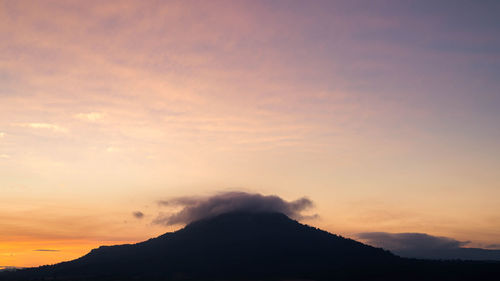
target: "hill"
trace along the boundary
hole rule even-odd
[[[500,272],[500,263],[450,261],[446,262],[404,259],[380,248],[376,248],[317,229],[297,222],[280,213],[227,213],[212,218],[200,220],[189,224],[183,229],[136,244],[99,247],[81,258],[68,262],[0,274],[0,280],[176,280],[351,280],[444,280],[477,280],[478,275],[483,280],[493,280]]]

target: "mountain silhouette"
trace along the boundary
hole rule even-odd
[[[478,276],[483,280],[496,280],[500,273],[500,263],[486,262],[440,261],[430,261],[401,258],[385,250],[369,246],[353,240],[344,238],[297,222],[280,213],[259,213],[235,212],[193,222],[182,229],[140,243],[112,246],[102,246],[75,260],[47,266],[0,273],[0,280],[181,280],[424,280],[477,280]]]

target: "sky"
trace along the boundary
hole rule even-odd
[[[497,249],[500,242],[500,28],[499,1],[53,1],[0,0],[0,266],[35,266],[77,258],[96,246],[138,242],[181,227],[154,223],[174,209],[160,202],[184,196],[210,196],[219,192],[239,191],[253,194],[276,195],[290,202],[305,197],[315,205],[303,222],[350,238],[364,232],[421,233],[468,242],[467,246]]]

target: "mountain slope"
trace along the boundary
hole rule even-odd
[[[231,213],[191,223],[181,230],[163,235],[138,244],[101,247],[76,260],[49,266],[19,271],[5,275],[3,280],[32,280],[42,278],[53,280],[240,280],[284,279],[347,280],[397,280],[403,276],[407,280],[417,280],[424,276],[440,276],[442,281],[449,277],[467,278],[467,274],[473,276],[478,272],[490,275],[499,271],[495,264],[447,263],[402,259],[384,250],[365,245],[350,239],[346,239],[294,221],[282,214],[274,213]]]

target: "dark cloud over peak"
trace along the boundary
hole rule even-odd
[[[286,201],[279,197],[274,195],[265,195],[242,192],[226,192],[207,197],[181,197],[158,201],[161,206],[177,206],[182,208],[179,211],[167,214],[160,214],[154,221],[154,223],[166,225],[185,224],[204,218],[216,216],[220,214],[237,211],[252,212],[279,212],[296,219],[309,218],[301,214],[304,211],[313,207],[312,201],[305,197],[294,201]]]

